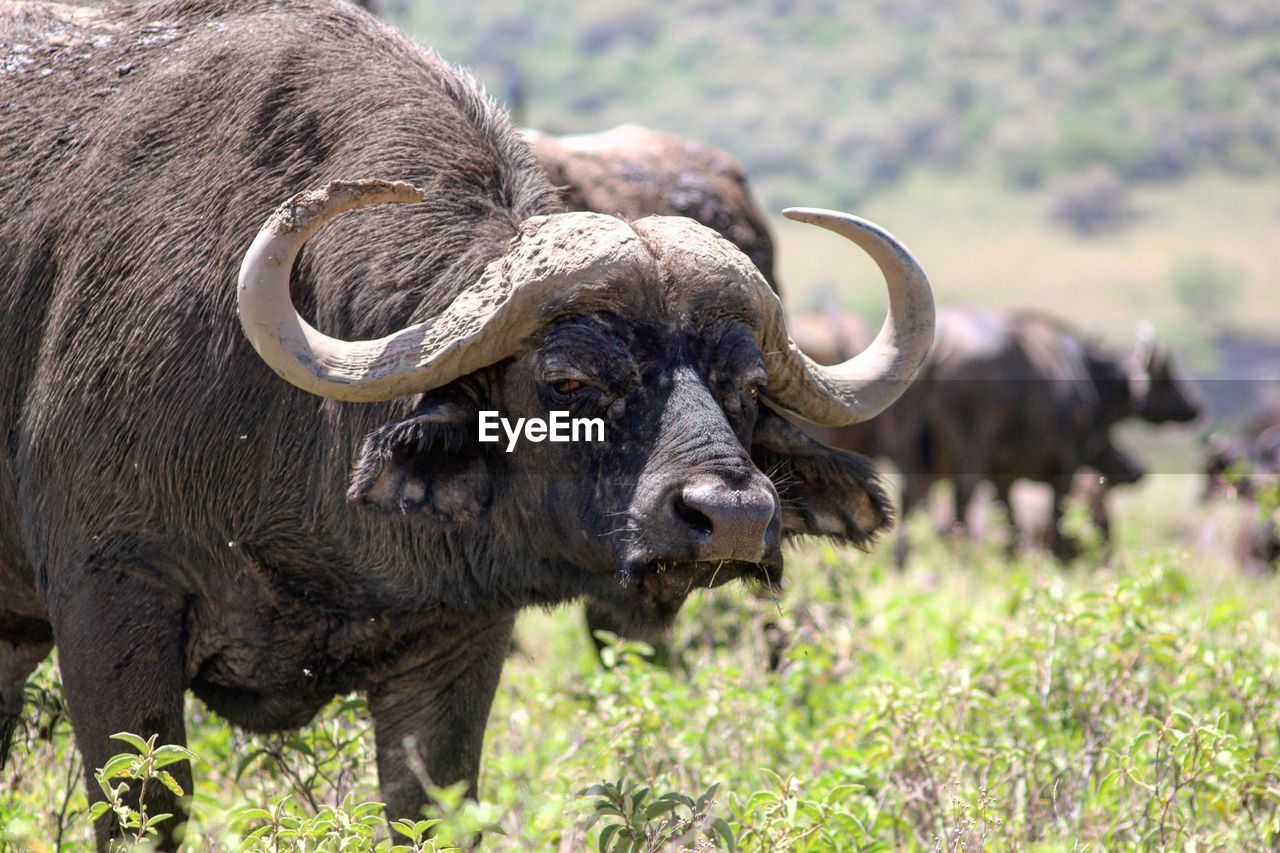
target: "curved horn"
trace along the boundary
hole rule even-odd
[[[812,422],[838,427],[874,418],[900,396],[918,372],[933,343],[935,312],[931,288],[925,273],[910,251],[889,232],[866,220],[843,212],[804,208],[788,208],[783,214],[793,220],[819,225],[854,242],[871,256],[885,277],[889,295],[889,311],[877,337],[863,352],[838,365],[820,366],[807,357],[787,335],[778,300],[764,300],[763,304],[774,312],[763,332],[769,378],[768,398]]]
[[[311,393],[344,401],[376,402],[423,392],[514,354],[525,338],[545,322],[544,308],[551,300],[569,299],[587,289],[605,287],[618,276],[610,274],[617,265],[634,265],[645,258],[635,234],[618,220],[588,212],[526,219],[510,250],[489,264],[481,278],[456,297],[448,308],[432,319],[373,341],[345,341],[322,334],[297,314],[289,296],[289,283],[293,262],[306,240],[325,224],[346,211],[381,203],[410,203],[424,200],[423,192],[407,182],[335,181],[318,190],[300,193],[279,207],[263,226],[244,257],[239,276],[238,301],[241,324],[256,352],[282,378]]]

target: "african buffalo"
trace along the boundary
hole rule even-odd
[[[476,781],[483,729],[518,609],[590,596],[642,626],[669,623],[691,589],[739,578],[776,586],[784,536],[813,533],[861,545],[887,524],[888,506],[867,459],[818,445],[777,416],[783,409],[829,425],[870,419],[901,394],[932,342],[933,306],[927,279],[907,250],[880,228],[843,213],[797,209],[788,215],[837,232],[870,253],[885,275],[891,303],[883,335],[864,352],[836,367],[816,366],[789,341],[779,301],[750,260],[713,232],[685,218],[649,217],[632,223],[595,213],[565,213],[527,146],[468,76],[341,0],[177,0],[93,10],[10,3],[3,7],[0,78],[0,435],[0,664],[3,729],[13,728],[25,677],[56,642],[66,700],[89,778],[117,748],[107,737],[123,729],[181,744],[186,689],[233,723],[257,731],[302,726],[336,693],[368,691],[383,797],[392,816],[417,815],[426,800],[415,766],[438,785]],[[522,442],[512,450],[476,441],[480,410],[533,419],[557,410],[605,420],[604,442]],[[184,811],[170,792],[153,785],[146,793],[151,813]],[[192,771],[181,763],[173,774],[189,792]]]
[[[1237,530],[1232,545],[1234,558],[1245,571],[1255,574],[1274,571],[1280,567],[1280,509],[1275,506],[1276,490],[1280,488],[1280,409],[1272,408],[1257,412],[1244,423],[1236,436],[1215,435],[1210,441],[1207,459],[1207,479],[1204,498],[1225,497],[1237,500],[1236,519]]]
[[[1215,434],[1206,440],[1206,485],[1203,497],[1207,499],[1219,495],[1250,500],[1280,475],[1280,408],[1257,411],[1242,426],[1238,435]]]
[[[1252,503],[1239,511],[1238,527],[1233,545],[1234,556],[1243,571],[1257,575],[1270,574],[1280,569],[1280,507],[1265,511]]]
[[[614,214],[630,221],[651,215],[673,215],[690,217],[730,240],[754,263],[771,286],[777,291],[773,238],[765,216],[756,203],[741,165],[729,153],[705,143],[671,135],[628,123],[600,133],[557,136],[534,130],[521,130],[553,185],[558,188],[567,210]]]
[[[1180,376],[1170,355],[1145,332],[1129,357],[1122,359],[1061,321],[1039,312],[1006,312],[967,306],[952,306],[939,310],[936,342],[917,380],[896,404],[871,423],[811,430],[820,441],[860,453],[890,457],[903,476],[902,515],[922,505],[933,483],[947,479],[955,488],[956,523],[960,525],[977,486],[985,480],[995,484],[997,500],[1008,509],[1012,484],[1021,478],[1049,484],[1053,489],[1052,516],[1046,531],[1046,545],[1065,558],[1075,547],[1060,531],[1063,499],[1076,487],[1105,539],[1111,535],[1104,497],[1110,486],[1137,481],[1143,468],[1114,445],[1109,430],[1120,421],[1137,418],[1151,423],[1186,422],[1198,416],[1201,408],[1194,392]],[[856,323],[832,314],[796,319],[791,326],[797,344],[821,363],[843,360],[842,353],[861,346],[866,336]],[[1084,468],[1094,472],[1092,481],[1080,475]],[[898,558],[905,559],[905,543]]]

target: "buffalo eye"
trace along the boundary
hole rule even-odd
[[[556,381],[552,383],[552,387],[555,392],[563,396],[567,396],[574,393],[584,387],[584,383],[580,380],[575,378],[564,378]]]
[[[723,409],[732,422],[739,427],[748,429],[755,418],[758,407],[760,394],[765,390],[766,385],[764,372],[751,371],[744,376],[740,374],[728,382],[722,383],[718,394]]]
[[[560,408],[569,410],[580,416],[596,413],[610,402],[610,398],[600,386],[580,375],[571,375],[567,376],[563,374],[556,378],[547,378],[548,399],[544,402],[551,408]]]

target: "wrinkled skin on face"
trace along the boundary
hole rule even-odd
[[[740,322],[720,322],[709,328],[630,325],[609,316],[567,319],[549,330],[537,350],[512,365],[517,378],[507,404],[514,414],[536,416],[552,409],[567,409],[576,417],[600,417],[606,422],[606,442],[573,446],[547,443],[530,446],[516,478],[531,495],[540,495],[540,509],[563,560],[605,579],[592,585],[592,595],[623,607],[637,607],[639,622],[669,622],[692,587],[713,585],[745,575],[766,583],[781,579],[780,528],[777,493],[771,481],[751,463],[748,451],[758,412],[756,397],[766,378],[750,329]],[[709,542],[717,523],[732,524],[722,511],[732,503],[746,506],[743,519],[716,548]],[[703,512],[682,497],[699,485],[711,490],[713,505]]]
[[[863,545],[890,522],[888,504],[867,459],[817,445],[759,402],[767,379],[751,325],[737,317],[628,318],[606,310],[560,317],[545,327],[522,356],[425,396],[409,418],[386,425],[368,438],[353,478],[350,498],[389,513],[419,513],[441,522],[462,523],[487,516],[516,519],[528,548],[572,577],[582,593],[607,610],[629,635],[646,635],[668,626],[691,591],[739,579],[775,587],[782,579],[781,539],[788,535],[817,534]],[[521,442],[508,454],[505,442],[481,444],[475,440],[481,409],[497,410],[506,418],[547,418],[553,410],[605,421],[604,442]]]

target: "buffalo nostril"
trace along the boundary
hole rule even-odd
[[[777,510],[773,495],[763,489],[733,489],[720,482],[712,480],[695,482],[684,486],[673,500],[675,515],[699,535],[698,557],[703,560],[732,559],[754,561],[761,559],[767,546],[766,539]]]
[[[677,517],[686,523],[690,528],[703,535],[712,535],[714,528],[712,520],[703,512],[688,503],[681,494],[677,494],[674,499],[674,511]]]

